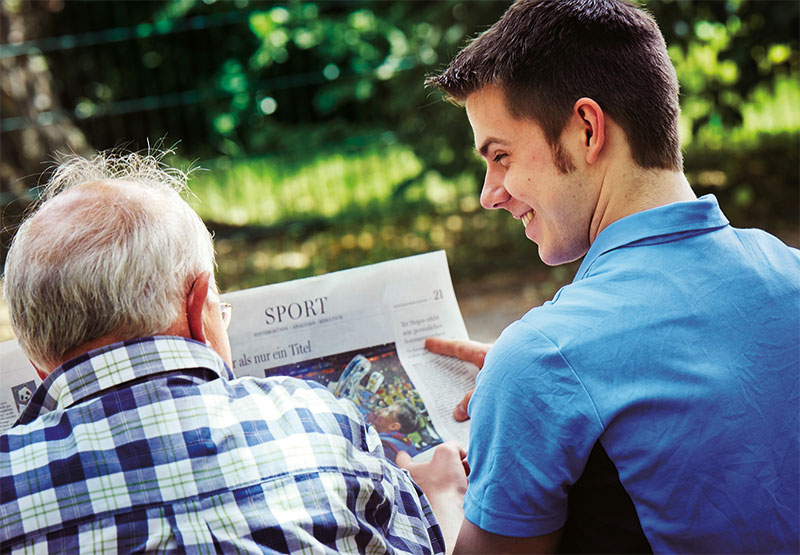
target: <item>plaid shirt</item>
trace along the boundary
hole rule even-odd
[[[217,354],[199,342],[173,337],[152,337],[111,345],[75,358],[54,371],[40,386],[15,426],[0,437],[0,551],[74,552],[78,551],[299,552],[425,553],[443,551],[444,541],[426,499],[407,474],[385,461],[376,431],[367,428],[358,410],[348,402],[337,400],[322,386],[289,378],[235,378]]]

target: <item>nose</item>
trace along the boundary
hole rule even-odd
[[[487,170],[480,197],[480,202],[483,208],[488,209],[497,209],[501,208],[503,204],[511,198],[504,186],[502,176],[498,175],[497,172],[493,172],[491,168]]]

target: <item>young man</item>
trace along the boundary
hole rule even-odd
[[[763,231],[732,229],[713,197],[696,198],[682,172],[677,81],[658,27],[644,11],[618,0],[520,0],[498,22],[459,53],[443,73],[428,80],[466,108],[478,151],[488,164],[480,203],[487,209],[505,209],[520,222],[546,264],[559,264],[585,257],[573,283],[561,289],[554,298],[509,326],[490,350],[478,345],[431,340],[428,348],[484,363],[468,410],[472,420],[468,459],[471,471],[457,551],[580,552],[799,552],[798,394],[800,377],[800,255]]]
[[[4,292],[18,340],[44,380],[15,425],[0,437],[0,551],[100,552],[170,551],[215,552],[443,552],[443,539],[427,500],[407,475],[384,459],[379,437],[350,402],[337,400],[325,388],[290,378],[234,378],[226,329],[231,309],[219,297],[213,276],[215,262],[211,237],[198,216],[181,197],[183,177],[163,169],[156,158],[133,156],[72,159],[60,166],[47,188],[45,200],[18,230],[6,260]],[[461,468],[458,449],[448,444],[438,456],[452,468]],[[450,479],[467,487],[463,470]]]

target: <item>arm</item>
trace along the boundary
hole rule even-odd
[[[437,447],[430,461],[416,464],[406,452],[399,452],[395,463],[401,468],[407,469],[414,480],[425,493],[442,531],[447,552],[452,553],[464,517],[463,506],[464,495],[467,488],[467,477],[469,470],[465,459],[466,453],[452,440]]]
[[[530,554],[555,553],[558,546],[561,534],[561,529],[546,535],[523,538],[504,536],[491,533],[483,530],[464,518],[457,540],[454,553],[511,553]]]
[[[461,360],[475,364],[480,370],[483,366],[485,357],[492,345],[468,340],[455,340],[432,337],[426,339],[425,344],[426,349],[434,353],[457,358]],[[467,406],[475,388],[469,391],[456,407],[453,414],[456,421],[463,421],[468,419]]]
[[[481,375],[480,384],[470,402],[472,417],[471,428],[469,494],[465,499],[465,520],[455,547],[455,552],[513,552],[531,553],[554,552],[560,545],[560,529],[568,517],[568,486],[579,478],[585,466],[586,456],[604,429],[592,399],[557,346],[533,326],[511,324],[493,347]]]

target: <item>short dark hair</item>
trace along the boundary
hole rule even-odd
[[[488,85],[498,85],[504,93],[509,111],[513,116],[529,118],[541,126],[549,144],[555,148],[576,100],[589,96],[624,130],[635,162],[643,168],[656,168],[680,171],[682,167],[679,128],[678,82],[664,40],[654,20],[643,10],[622,0],[520,0],[511,6],[497,22],[458,53],[444,72],[428,78],[425,83],[437,86],[456,102],[462,103],[468,95]]]
[[[390,405],[390,408],[396,420],[400,424],[402,433],[411,433],[417,431],[419,427],[419,420],[416,409],[407,401],[403,400],[399,400]]]

